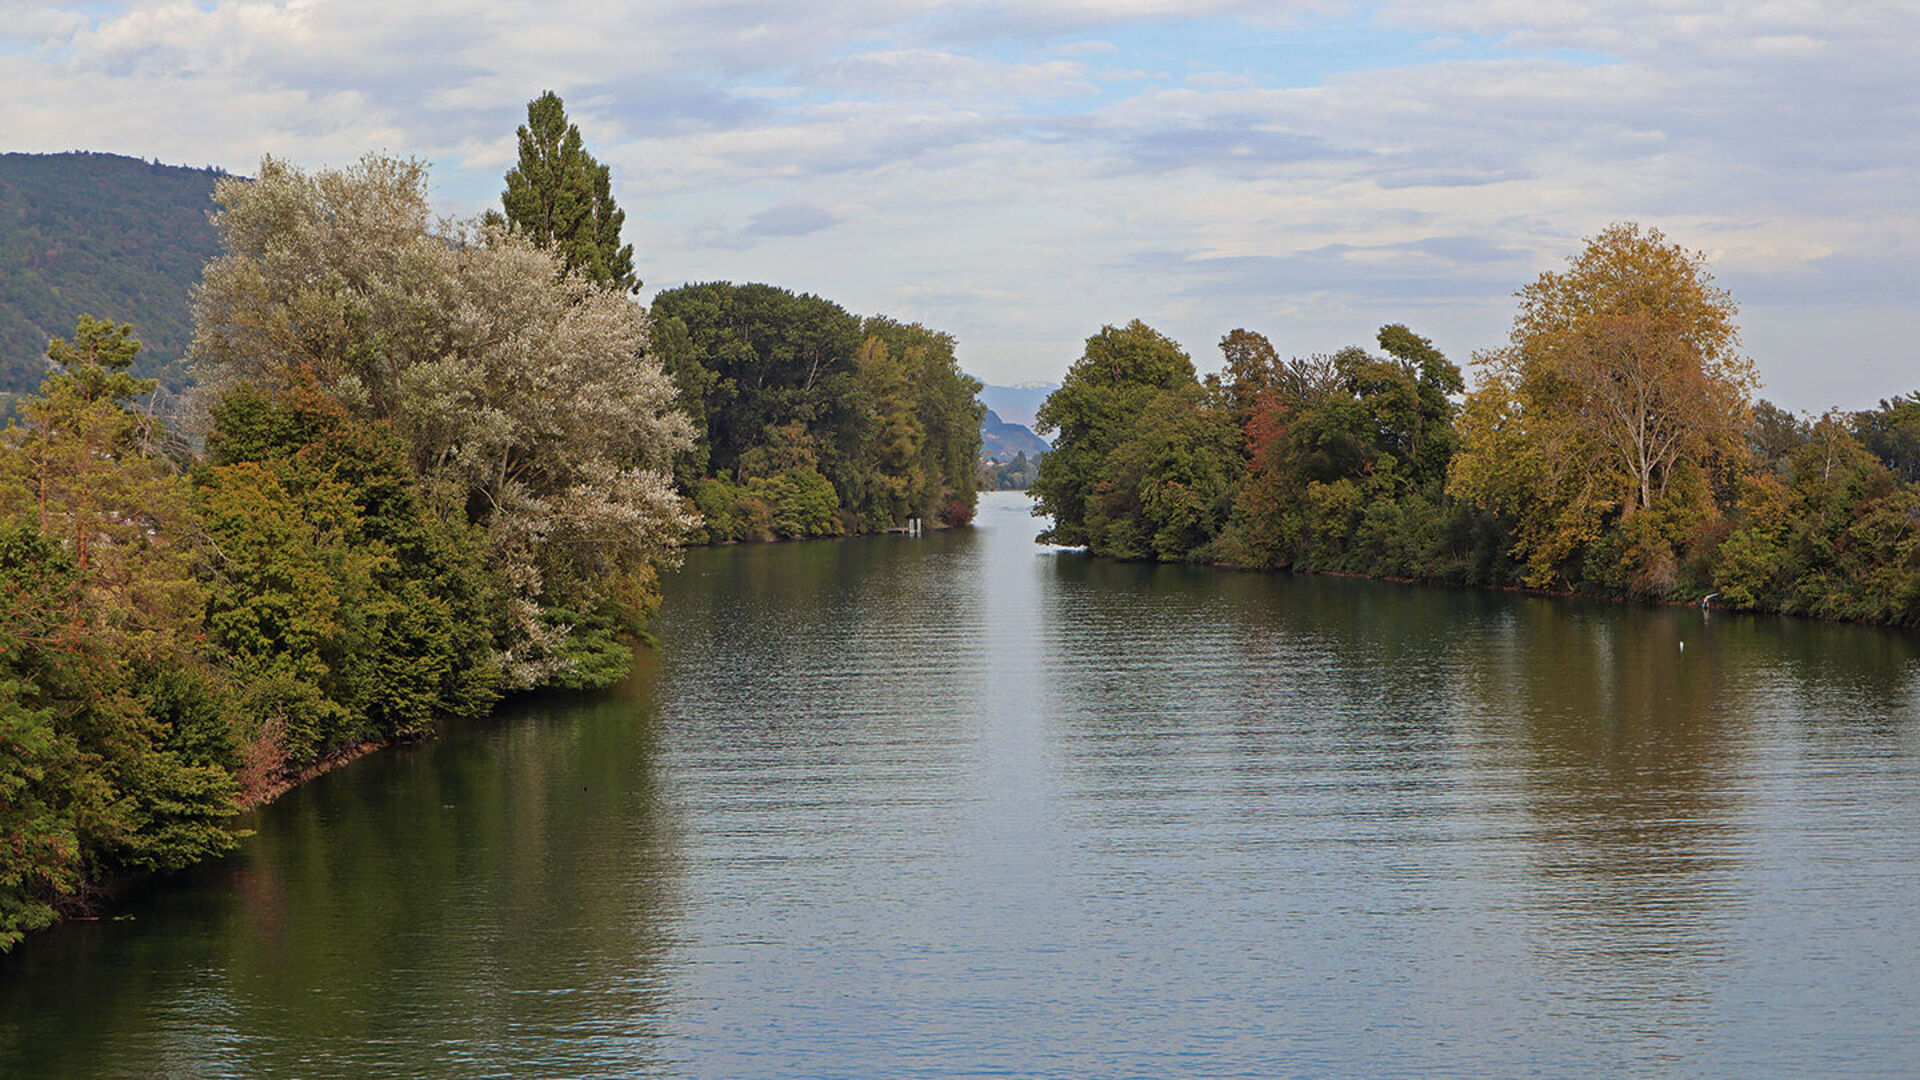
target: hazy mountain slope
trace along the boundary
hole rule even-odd
[[[144,346],[140,373],[152,374],[179,359],[190,339],[189,289],[198,282],[203,264],[219,250],[208,216],[217,171],[161,165],[110,154],[67,153],[50,155],[0,154],[0,394],[35,389],[43,374],[48,337],[70,336],[80,313],[131,323]]]
[[[989,408],[982,424],[982,458],[1004,462],[1013,460],[1018,453],[1024,452],[1031,457],[1046,453],[1050,449],[1049,444],[1023,425],[1004,422],[993,409]]]

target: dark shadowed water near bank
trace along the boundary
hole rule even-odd
[[[63,925],[0,959],[0,1077],[247,1077],[1913,1076],[1920,1051],[1920,637],[1872,629],[1350,581],[1101,563],[1035,548],[1023,496],[989,495],[972,532],[694,551],[671,582],[658,647],[617,694],[522,705],[434,744],[390,751],[309,784],[258,815],[240,855],[130,900],[131,919]]]

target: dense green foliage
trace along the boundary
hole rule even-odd
[[[208,538],[218,553],[208,573],[208,634],[243,688],[245,710],[276,758],[300,763],[361,742],[427,734],[438,719],[471,716],[493,703],[501,681],[491,658],[499,585],[485,571],[484,536],[466,522],[435,514],[415,484],[403,442],[383,422],[357,423],[310,378],[274,394],[243,384],[216,403],[206,463],[196,471],[197,505]]]
[[[617,676],[627,655],[616,631],[637,629],[656,604],[655,577],[692,523],[673,488],[668,464],[690,445],[687,421],[671,409],[675,388],[648,351],[646,313],[622,291],[561,272],[557,256],[508,229],[467,224],[446,236],[431,230],[422,165],[372,156],[351,169],[307,175],[268,158],[253,183],[222,182],[217,192],[226,254],[209,264],[196,299],[196,335],[191,355],[204,400],[250,385],[281,392],[310,380],[359,422],[388,424],[435,514],[480,532],[503,591],[494,632],[501,676],[510,689],[574,684],[585,668]]]
[[[669,460],[692,445],[665,373],[646,354],[645,313],[623,292],[562,272],[558,257],[503,229],[464,225],[452,236],[430,232],[420,167],[373,157],[350,170],[308,176],[268,159],[257,182],[218,185],[223,255],[207,265],[195,305],[196,409],[204,450],[196,456],[135,401],[152,395],[130,327],[81,317],[72,341],[53,339],[44,361],[53,370],[0,437],[0,914],[0,950],[117,878],[183,866],[233,845],[223,819],[316,764],[484,711],[504,692],[534,687],[603,688],[628,672],[633,638],[657,603],[656,577],[692,521],[670,484]],[[815,491],[796,485],[782,510],[799,530],[836,520]]]
[[[185,478],[153,454],[154,423],[126,406],[153,385],[130,374],[137,351],[128,327],[82,319],[72,344],[56,338],[48,353],[54,369],[0,437],[0,851],[0,948],[53,918],[59,905],[83,897],[92,884],[122,875],[177,868],[229,847],[234,839],[220,821],[235,810],[237,747],[215,660],[204,644],[204,587],[195,571],[202,547]]]
[[[45,352],[48,339],[71,328],[81,313],[116,312],[130,320],[144,345],[138,373],[179,383],[178,362],[192,336],[188,297],[204,263],[218,251],[218,239],[207,219],[218,171],[167,166],[115,155],[88,153],[33,155],[0,153],[0,406],[11,395],[33,391],[47,372]]]
[[[405,444],[385,422],[357,420],[309,374],[273,390],[241,383],[214,402],[205,458],[184,463],[168,458],[157,420],[128,406],[154,385],[131,374],[139,348],[129,327],[82,318],[72,342],[55,339],[47,353],[55,369],[0,439],[0,828],[9,856],[0,875],[0,948],[115,877],[181,867],[233,844],[222,818],[311,763],[366,743],[414,736],[487,707],[505,686],[497,661],[502,585],[488,562],[484,533],[459,515],[436,512],[413,471]]]
[[[1039,410],[1036,429],[1043,435],[1057,430],[1054,448],[1043,461],[1033,488],[1037,512],[1052,516],[1052,527],[1041,536],[1042,542],[1091,546],[1097,551],[1142,558],[1150,554],[1131,545],[1111,549],[1104,529],[1116,523],[1116,510],[1138,506],[1144,493],[1131,488],[1115,490],[1108,472],[1110,455],[1127,468],[1145,449],[1138,430],[1152,405],[1155,432],[1176,439],[1192,434],[1191,416],[1201,408],[1198,383],[1191,359],[1174,342],[1137,320],[1122,328],[1107,327],[1087,340],[1085,352]],[[1177,458],[1192,446],[1160,448]],[[1123,523],[1130,536],[1147,522]],[[1124,444],[1131,444],[1125,455],[1114,454]]]
[[[1733,607],[1920,626],[1920,394],[1893,398],[1873,410],[1804,421],[1748,397],[1753,369],[1737,351],[1733,300],[1713,285],[1702,261],[1652,231],[1625,224],[1603,232],[1561,272],[1547,274],[1525,290],[1509,347],[1481,357],[1479,382],[1467,395],[1460,370],[1404,325],[1383,327],[1377,355],[1359,347],[1283,362],[1262,335],[1237,329],[1222,340],[1223,372],[1200,380],[1176,345],[1140,323],[1100,331],[1040,413],[1041,431],[1059,433],[1032,489],[1054,526],[1043,538],[1118,557],[1334,572],[1467,584],[1510,584],[1663,600],[1719,599]]]
[[[507,224],[542,248],[557,251],[566,272],[580,274],[594,283],[636,293],[641,285],[633,270],[633,247],[622,244],[621,233],[625,217],[612,198],[610,170],[585,151],[579,127],[568,122],[560,96],[549,90],[528,104],[528,123],[518,128],[518,164],[508,172],[502,198]]]
[[[681,408],[695,420],[696,444],[676,462],[677,477],[705,519],[704,532],[711,541],[810,537],[886,530],[916,517],[952,526],[972,520],[982,409],[974,399],[981,385],[958,370],[951,336],[879,316],[861,319],[828,300],[767,285],[707,283],[662,292],[653,303],[654,347],[679,387]]]

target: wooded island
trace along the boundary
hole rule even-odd
[[[1397,323],[1378,331],[1379,354],[1358,346],[1283,362],[1265,336],[1240,328],[1222,338],[1223,372],[1202,379],[1178,345],[1140,322],[1098,332],[1039,415],[1039,431],[1058,433],[1031,490],[1054,525],[1042,538],[1114,557],[1319,571],[1452,584],[1513,586],[1662,601],[1715,599],[1726,607],[1913,626],[1920,617],[1920,393],[1883,401],[1877,409],[1803,419],[1751,396],[1758,381],[1739,350],[1733,298],[1713,284],[1703,258],[1636,224],[1617,224],[1595,237],[1567,265],[1523,288],[1508,345],[1478,355],[1474,385],[1426,339]]]

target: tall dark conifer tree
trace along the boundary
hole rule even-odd
[[[560,96],[549,90],[528,104],[528,123],[518,128],[519,164],[507,173],[503,202],[507,222],[543,247],[557,247],[567,271],[632,293],[642,285],[633,271],[633,248],[620,242],[625,215],[612,200],[609,169],[584,150],[579,129],[568,121]]]

